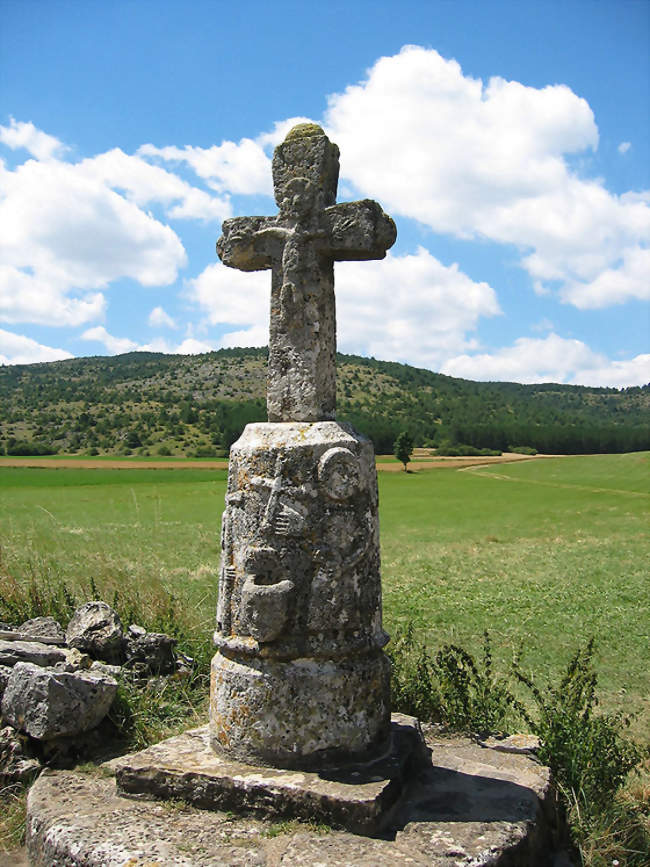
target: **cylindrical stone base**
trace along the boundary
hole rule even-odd
[[[387,657],[379,651],[366,656],[335,660],[301,659],[282,661],[257,658],[234,660],[219,652],[213,657],[211,677],[210,737],[213,748],[243,762],[289,768],[312,769],[374,758],[387,747],[390,725],[389,690],[390,667]]]

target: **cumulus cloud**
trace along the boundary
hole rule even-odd
[[[109,354],[119,354],[137,350],[138,344],[128,338],[120,338],[112,335],[102,326],[97,326],[84,331],[81,336],[81,339],[88,341],[98,342],[104,345]]]
[[[647,196],[613,195],[597,180],[583,179],[572,172],[564,156],[598,148],[598,132],[591,107],[563,84],[534,88],[500,78],[483,81],[464,75],[459,64],[427,49],[409,46],[393,57],[383,57],[369,70],[367,80],[330,97],[325,124],[341,148],[341,173],[363,193],[378,198],[392,214],[415,218],[437,232],[516,245],[521,252],[521,263],[538,283],[538,290],[562,288],[562,299],[572,304],[577,297],[583,307],[617,303],[639,295],[635,281],[623,265],[650,242],[650,209]],[[604,271],[621,272],[611,292],[596,281]]]
[[[199,354],[211,351],[215,348],[212,344],[189,337],[177,344],[172,344],[164,338],[159,337],[144,344],[139,344],[128,338],[122,338],[111,335],[102,325],[87,330],[80,336],[83,340],[100,342],[110,355],[134,351],[159,352],[169,354]]]
[[[8,126],[0,126],[0,142],[13,149],[24,148],[34,156],[10,171],[0,160],[0,317],[0,321],[76,325],[101,318],[106,308],[105,290],[119,278],[129,278],[144,286],[164,286],[173,283],[186,261],[184,246],[175,231],[144,208],[155,204],[163,207],[169,219],[181,218],[220,221],[231,214],[230,197],[214,195],[191,185],[170,171],[117,149],[75,163],[64,161],[65,147],[58,140],[33,126],[12,119]]]
[[[339,348],[345,352],[356,352],[392,360],[407,360],[415,364],[435,366],[450,354],[475,346],[471,336],[481,316],[491,316],[501,313],[495,291],[486,283],[473,281],[454,264],[446,267],[421,246],[414,255],[389,256],[382,262],[346,262],[336,264],[336,287],[339,329]],[[263,345],[268,342],[269,297],[271,280],[269,272],[240,272],[217,263],[207,268],[187,286],[188,297],[204,309],[212,325],[233,325],[221,340],[222,346]]]
[[[509,381],[525,383],[546,382],[556,382],[585,385],[620,387],[632,385],[643,385],[650,382],[650,355],[639,355],[626,361],[611,361],[604,356],[593,351],[583,341],[563,338],[553,333],[544,338],[518,338],[512,346],[500,348],[492,353],[464,354],[452,358],[443,364],[441,372],[451,376],[483,381]]]
[[[149,326],[154,327],[176,328],[177,326],[175,321],[160,305],[151,310],[148,319]]]
[[[44,322],[60,325],[75,325],[97,318],[105,309],[105,298],[99,289],[105,289],[114,280],[127,276],[145,286],[166,285],[174,281],[186,258],[184,247],[175,232],[113,189],[97,172],[89,171],[87,163],[72,164],[52,159],[47,161],[29,160],[11,171],[0,165],[0,257],[4,263],[0,275],[0,319],[10,322]]]
[[[21,148],[26,150],[33,156],[40,160],[46,160],[63,154],[67,148],[56,138],[38,129],[30,122],[18,122],[12,116],[9,127],[0,126],[0,141],[13,150]]]
[[[4,365],[15,364],[27,364],[60,360],[73,357],[68,351],[58,348],[54,348],[40,344],[36,341],[25,336],[16,334],[0,329],[0,364]]]
[[[627,141],[624,141],[619,144],[617,149],[620,154],[625,154],[629,151],[631,147],[631,143]]]
[[[203,310],[210,324],[214,325],[223,324],[248,328],[263,326],[266,331],[265,344],[268,340],[269,299],[271,280],[270,271],[245,272],[229,268],[217,262],[208,266],[196,277],[187,281],[186,292],[188,298]]]
[[[92,181],[98,181],[112,189],[124,191],[128,199],[141,207],[156,202],[164,203],[168,217],[220,221],[232,215],[229,198],[216,197],[194,187],[176,175],[156,165],[151,165],[139,156],[129,155],[117,148],[81,162],[76,170]]]
[[[191,146],[179,147],[174,146],[156,147],[151,144],[142,145],[138,151],[139,155],[150,158],[155,158],[174,163],[183,163],[187,165],[213,189],[219,192],[227,191],[236,194],[254,194],[258,193],[272,195],[270,160],[259,142],[248,138],[242,138],[239,143],[225,141],[220,145],[204,148]]]

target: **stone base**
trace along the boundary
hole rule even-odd
[[[553,797],[548,770],[526,755],[506,753],[482,747],[466,738],[457,736],[426,737],[434,758],[424,762],[380,839],[293,822],[238,816],[231,812],[198,810],[177,801],[168,803],[120,797],[111,778],[64,771],[46,771],[31,788],[28,804],[27,839],[31,867],[120,867],[147,864],[210,867],[228,865],[301,867],[305,865],[372,867],[405,863],[418,867],[448,867],[490,865],[494,867],[539,867],[552,863],[555,846],[553,836]],[[193,766],[184,769],[188,779],[196,772]],[[202,777],[195,775],[195,788],[202,788]]]
[[[407,781],[428,757],[417,719],[396,714],[393,718],[389,748],[381,758],[362,764],[351,764],[318,772],[294,771],[242,763],[211,750],[207,727],[189,731],[139,752],[113,761],[118,791],[123,795],[165,799],[178,799],[198,808],[260,814],[267,817],[300,819],[345,829],[353,833],[370,835],[379,832],[389,820],[405,789]]]
[[[387,657],[381,651],[351,659],[334,660],[302,659],[283,661],[268,659],[233,660],[218,652],[213,658],[211,672],[210,738],[213,749],[221,753],[227,762],[238,761],[248,764],[290,769],[319,770],[353,762],[369,762],[389,750],[390,712],[387,699],[389,695],[390,667]]]

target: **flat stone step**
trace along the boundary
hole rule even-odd
[[[112,761],[108,765],[115,771],[118,792],[122,795],[181,800],[198,808],[260,814],[267,818],[289,818],[318,822],[359,834],[374,835],[386,825],[404,792],[409,779],[430,758],[416,718],[395,714],[392,721],[390,746],[385,754],[373,761],[315,772],[283,769],[240,763],[211,749],[208,726],[189,731],[141,751]]]
[[[411,786],[381,837],[367,837],[306,823],[192,808],[181,801],[152,801],[120,796],[113,778],[66,771],[46,771],[33,786],[28,801],[27,841],[31,867],[50,867],[55,863],[71,867],[118,867],[149,864],[200,867],[230,865],[299,867],[303,865],[372,867],[407,864],[419,867],[453,867],[460,866],[541,867],[552,861],[554,798],[548,770],[527,755],[507,753],[483,747],[464,737],[427,737],[433,760],[423,762]]]

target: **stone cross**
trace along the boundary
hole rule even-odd
[[[224,221],[222,234],[217,243],[217,253],[225,265],[245,271],[271,269],[272,273],[267,399],[268,421],[317,421],[333,419],[336,407],[334,261],[382,259],[396,238],[395,225],[376,202],[369,200],[335,204],[339,170],[338,147],[329,140],[320,126],[310,123],[295,126],[275,150],[272,164],[275,198],[280,213],[275,217],[241,217]]]

